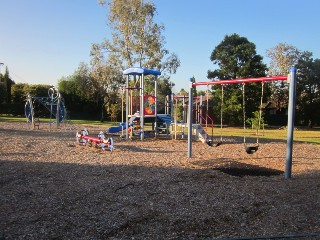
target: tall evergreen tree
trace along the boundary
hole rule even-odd
[[[15,82],[10,78],[9,73],[8,67],[7,66],[5,72],[3,76],[1,76],[1,83],[0,81],[1,87],[0,85],[1,91],[1,102],[3,103],[10,104],[12,100],[11,97],[11,89],[13,84],[14,86]]]
[[[262,61],[262,57],[256,53],[256,46],[246,38],[235,33],[231,35],[226,35],[223,41],[217,46],[216,46],[211,54],[210,59],[218,68],[212,71],[208,70],[208,79],[217,79],[221,80],[265,76],[267,68],[265,64]],[[232,124],[239,124],[243,121],[242,114],[242,84],[234,84],[232,85],[224,86],[225,101],[224,104],[224,113],[225,122]],[[253,112],[259,108],[259,101],[261,89],[261,85],[257,84],[247,84],[245,88],[246,89],[245,108],[247,117],[251,117]],[[215,102],[221,102],[221,86],[212,86],[215,93]],[[220,112],[220,106],[216,105],[215,111],[219,116]]]

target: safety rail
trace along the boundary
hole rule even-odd
[[[204,120],[204,121],[206,125],[206,129],[208,126],[208,118],[210,120],[211,124],[211,126],[212,130],[214,126],[214,122],[212,118],[207,114],[206,113],[206,117],[205,117],[201,115],[199,115],[202,120]],[[201,123],[200,125],[202,125]]]

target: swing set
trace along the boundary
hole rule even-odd
[[[245,99],[246,99],[245,94],[245,82],[242,83],[242,95],[243,103],[242,101],[243,119],[243,131],[244,129],[243,141],[245,150],[248,154],[252,154],[258,151],[259,145],[259,131],[261,127],[262,111],[262,107],[264,91],[264,81],[266,81],[267,80],[263,80],[262,82],[261,80],[261,94],[259,111],[258,122],[257,133],[257,137],[256,144],[252,145],[249,145],[246,140],[246,111],[245,106],[246,108]],[[221,85],[221,94],[220,115],[220,141],[219,141],[214,144],[213,139],[213,125],[212,128],[211,139],[207,140],[207,145],[217,147],[223,144],[223,139],[222,135],[223,131],[223,116],[224,94],[224,85],[227,83],[220,83]],[[208,95],[208,92],[209,84],[207,84],[207,88],[206,95]],[[208,112],[208,100],[207,102],[207,114]]]
[[[223,86],[229,84],[242,84],[242,95],[243,101],[242,105],[243,113],[243,127],[244,131],[243,142],[245,151],[249,154],[255,153],[259,148],[259,131],[257,134],[257,139],[255,144],[248,144],[246,137],[246,112],[245,107],[246,109],[245,85],[247,83],[254,83],[261,82],[262,86],[260,102],[260,105],[258,121],[258,130],[261,126],[262,110],[262,103],[264,91],[264,82],[273,81],[283,81],[287,80],[287,76],[277,76],[275,77],[249,78],[244,79],[226,80],[217,80],[209,82],[200,82],[196,83],[190,82],[189,98],[192,98],[192,91],[193,87],[200,86],[207,86],[217,84],[221,85],[222,89],[221,106],[221,112],[220,127],[221,131],[220,142],[214,145],[217,146],[222,145],[222,138],[223,116],[223,104],[224,93]],[[191,135],[191,131],[188,131],[188,157],[191,158],[192,141]],[[192,109],[193,107],[191,103],[189,106],[189,111],[188,120],[189,124],[192,124]],[[210,146],[214,146],[212,139],[211,138]]]
[[[216,84],[221,84],[219,85],[228,84],[242,84],[253,82],[283,81],[288,81],[289,85],[289,92],[288,113],[287,136],[286,160],[285,167],[285,179],[291,178],[292,172],[292,163],[293,143],[294,121],[295,114],[296,94],[296,68],[291,68],[288,76],[276,76],[272,77],[252,78],[243,79],[227,80],[216,81],[204,82],[193,83],[191,78],[190,80],[189,99],[192,99],[193,87],[200,86],[206,86]],[[189,104],[188,119],[188,158],[191,158],[192,154],[192,108],[193,108],[192,104]],[[246,145],[246,141],[244,137],[245,150],[249,154],[253,153],[258,150],[259,146],[258,146],[259,143],[257,139],[258,144],[250,147]],[[245,89],[243,84],[242,90],[243,92],[243,98],[245,98]],[[261,119],[261,106],[260,108],[259,118]],[[263,96],[263,90],[261,94]]]

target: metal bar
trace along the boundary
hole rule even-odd
[[[182,119],[184,120],[182,120],[185,124],[186,120],[186,102],[184,97],[183,100],[183,118]]]
[[[292,166],[292,161],[293,141],[294,124],[295,112],[295,107],[296,101],[295,103],[296,95],[296,71],[295,67],[290,69],[289,98],[288,115],[287,136],[287,143],[286,158],[285,175],[285,179],[287,179],[291,178]]]
[[[130,139],[129,138],[128,129],[129,125],[128,121],[129,107],[129,93],[130,92],[126,91],[126,111],[125,118],[126,130],[125,128],[126,136],[126,140]],[[127,75],[126,80],[126,86],[128,89],[129,83],[129,75]]]
[[[121,117],[122,127],[121,134],[122,138],[124,134],[124,128],[123,124],[124,120],[124,91],[125,90],[121,89]]]
[[[140,134],[141,140],[144,140],[144,74],[142,74],[140,79],[141,83],[140,88],[141,86],[140,93],[141,104],[140,109]]]
[[[193,115],[192,117],[193,111],[193,101],[189,101],[188,110],[188,158],[191,158],[192,154],[192,123]],[[189,98],[190,99],[192,99],[193,95],[193,87],[192,78],[190,78]]]
[[[60,124],[60,104],[61,98],[58,88],[57,90],[58,99],[57,101],[56,116],[56,127],[59,128]]]
[[[157,116],[157,104],[158,106],[157,101],[158,101],[157,90],[157,74],[155,77],[155,127],[154,125],[155,133],[155,137],[156,139],[158,135],[158,131]]]

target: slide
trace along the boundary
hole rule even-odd
[[[125,128],[126,130],[126,123],[124,122],[122,122],[118,125],[120,126],[113,126],[109,128],[108,128],[106,132],[109,133],[117,133],[121,131],[122,131],[122,126],[124,130]],[[138,117],[136,116],[132,116],[129,120],[129,126],[133,124],[131,123]]]
[[[127,123],[123,122],[118,126],[113,126],[107,129],[107,133],[116,133],[121,131],[123,131],[121,130],[126,128],[126,124]]]
[[[168,125],[170,125],[173,121],[174,120],[170,114],[157,114],[157,118],[161,120],[160,121],[164,122]]]

